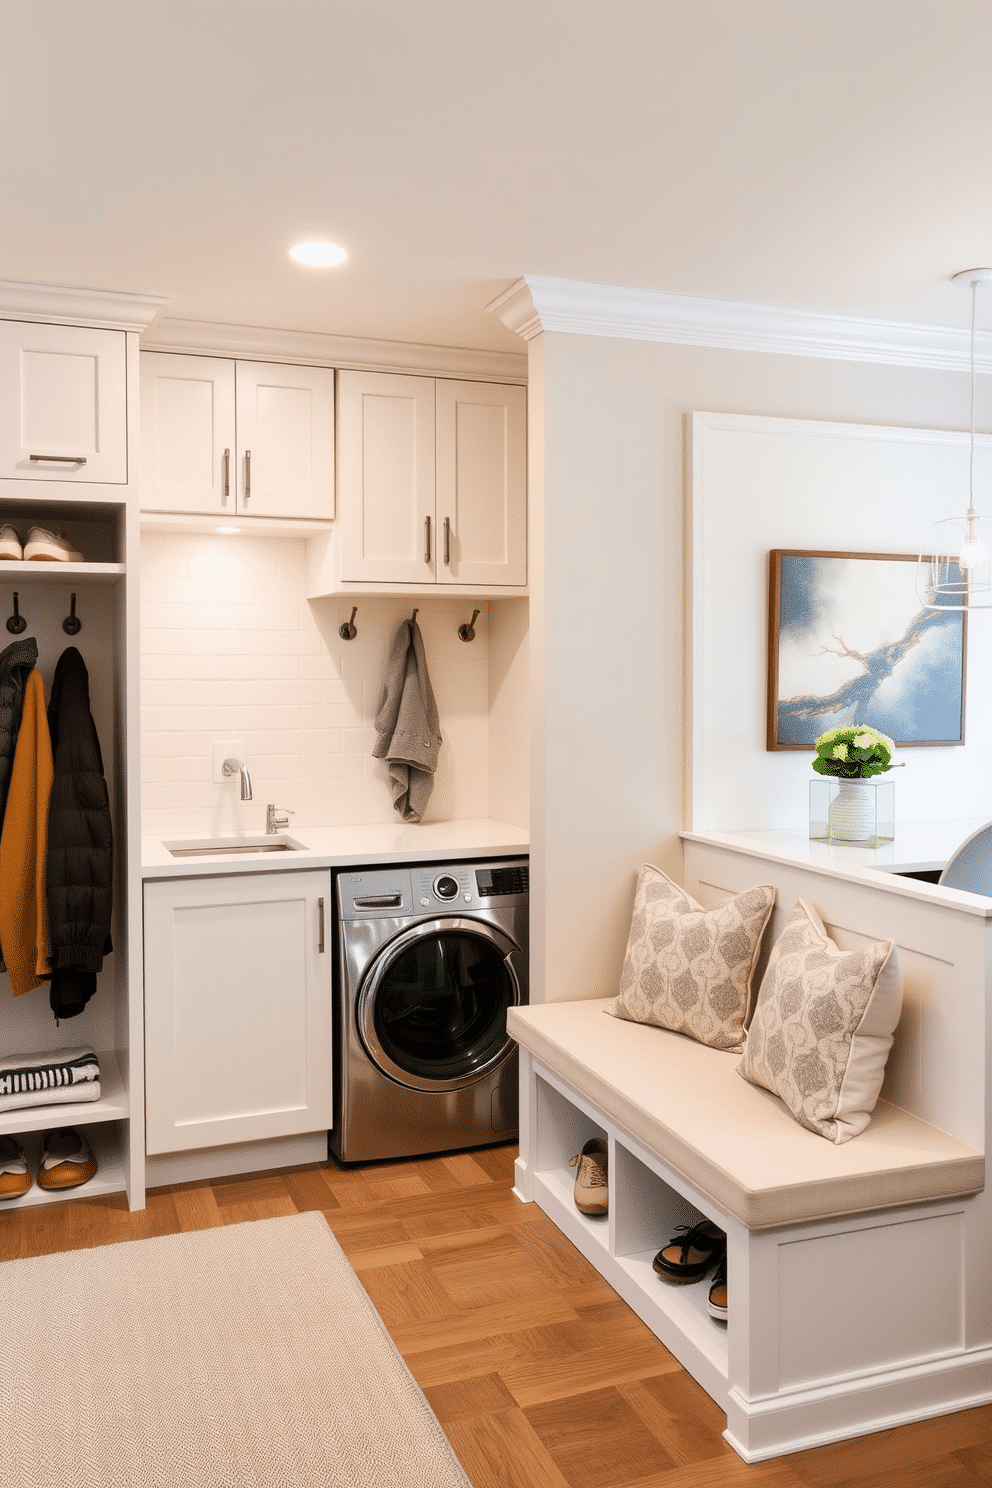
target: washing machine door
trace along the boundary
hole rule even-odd
[[[368,1055],[383,1072],[406,1087],[423,1090],[456,1090],[475,1083],[511,1054],[516,1046],[506,1033],[506,1008],[521,1001],[522,955],[514,941],[496,926],[473,919],[452,917],[420,922],[388,943],[372,961],[361,984],[356,1003],[358,1029]]]

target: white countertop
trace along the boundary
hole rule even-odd
[[[205,838],[208,834],[190,833],[183,837],[142,837],[142,876],[146,879],[215,875],[219,872],[236,874],[393,863],[525,855],[530,851],[527,829],[489,818],[415,824],[392,823],[309,828],[292,826],[283,835],[300,845],[299,850],[230,855],[222,853],[183,858],[173,858],[166,844]],[[236,844],[242,839],[233,833],[216,836],[218,844]],[[256,841],[259,834],[244,834]]]
[[[731,832],[705,832],[683,831],[680,835],[684,841],[724,846],[772,861],[815,868],[826,873],[856,879],[869,872],[868,881],[878,882],[874,875],[881,871],[892,888],[913,897],[931,898],[935,895],[987,917],[992,917],[992,901],[982,896],[897,876],[922,871],[942,870],[955,850],[975,831],[989,822],[987,817],[896,823],[894,840],[876,848],[810,839],[807,830],[754,830]]]

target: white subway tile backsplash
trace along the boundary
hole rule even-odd
[[[384,665],[397,629],[414,607],[410,599],[381,596],[360,598],[355,641],[342,642],[337,628],[351,613],[346,601],[304,600],[305,544],[299,539],[198,537],[158,532],[142,536],[142,673],[143,831],[154,835],[263,830],[266,799],[293,809],[296,827],[395,821],[385,762],[371,759]],[[457,629],[468,617],[465,600],[431,598],[416,603],[445,740],[427,819],[488,815],[488,637],[484,610],[471,646],[459,641]],[[211,760],[215,737],[245,738],[254,802],[240,803],[235,783],[213,784]]]

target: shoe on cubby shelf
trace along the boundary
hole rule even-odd
[[[726,1252],[726,1234],[711,1222],[705,1219],[694,1226],[681,1225],[676,1227],[675,1234],[666,1246],[658,1252],[653,1261],[653,1269],[667,1280],[679,1283],[693,1282],[703,1278]]]
[[[23,547],[16,529],[9,524],[0,526],[0,560],[9,561],[23,560]]]
[[[0,1200],[17,1198],[28,1192],[32,1186],[32,1179],[24,1150],[19,1142],[10,1135],[0,1136]]]
[[[10,524],[4,524],[0,529],[0,560],[15,561],[84,562],[84,555],[74,550],[66,538],[41,527],[32,527],[23,545],[17,530]]]
[[[98,1164],[87,1138],[72,1127],[56,1128],[47,1133],[44,1139],[42,1159],[38,1175],[39,1186],[46,1190],[63,1190],[77,1187],[89,1181],[98,1172]]]
[[[727,1275],[727,1262],[725,1251],[714,1275],[712,1283],[709,1289],[707,1306],[709,1314],[717,1320],[726,1321],[728,1316]]]
[[[30,530],[23,551],[24,561],[84,562],[84,556],[73,549],[67,539],[44,528],[35,527]]]
[[[573,1190],[574,1202],[579,1211],[587,1215],[600,1216],[608,1214],[609,1192],[607,1174],[607,1144],[604,1139],[594,1138],[585,1143],[579,1154],[570,1159],[569,1165],[578,1168]]]

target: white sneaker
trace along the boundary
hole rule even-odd
[[[0,528],[0,560],[20,560],[24,557],[22,546],[16,531],[11,525],[5,525]]]
[[[84,562],[83,555],[73,550],[66,539],[45,529],[35,527],[30,530],[23,554],[24,559],[28,561]]]

